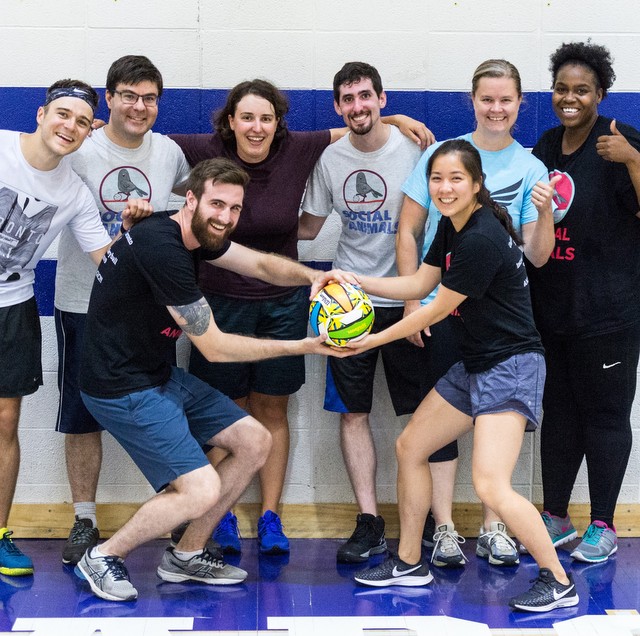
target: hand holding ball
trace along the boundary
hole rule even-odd
[[[374,322],[374,309],[368,296],[362,289],[348,283],[330,283],[321,290],[313,299],[310,306],[309,321],[315,335],[326,335],[326,344],[334,346],[344,346],[351,341],[356,341],[370,332]]]

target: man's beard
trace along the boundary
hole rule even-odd
[[[228,224],[225,232],[221,235],[212,235],[210,232],[210,222],[204,219],[201,213],[198,205],[194,213],[191,223],[191,229],[197,241],[204,248],[213,251],[217,251],[222,247],[234,228],[232,225]]]

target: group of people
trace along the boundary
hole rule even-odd
[[[564,44],[551,56],[553,107],[561,125],[543,134],[531,155],[511,136],[522,100],[520,73],[507,60],[485,60],[474,72],[471,93],[477,128],[457,139],[436,143],[429,129],[403,116],[381,117],[387,99],[377,69],[363,62],[346,63],[333,79],[334,105],[346,128],[312,132],[288,131],[286,96],[262,79],[234,86],[214,120],[214,134],[162,136],[153,132],[163,77],[145,56],[126,56],[113,63],[105,83],[109,122],[89,136],[98,94],[81,81],[60,81],[48,89],[35,134],[5,133],[0,177],[5,203],[0,211],[0,351],[11,364],[0,382],[0,433],[6,453],[0,468],[0,573],[14,575],[32,574],[33,562],[13,543],[7,521],[19,465],[17,430],[21,397],[34,392],[42,382],[39,322],[32,289],[33,268],[61,230],[54,311],[58,336],[60,405],[56,430],[63,432],[76,520],[62,553],[102,599],[126,601],[138,596],[122,560],[144,541],[173,532],[157,572],[162,580],[231,584],[245,580],[247,572],[224,562],[222,553],[242,550],[233,505],[258,472],[263,509],[256,525],[261,553],[286,553],[290,547],[278,513],[289,453],[288,400],[304,383],[304,353],[328,355],[324,409],[339,413],[343,458],[359,509],[354,534],[338,548],[337,560],[358,563],[386,551],[385,524],[376,507],[376,451],[369,424],[375,368],[380,351],[394,411],[412,416],[396,444],[401,532],[398,554],[354,577],[364,585],[424,585],[433,580],[421,546],[430,547],[433,566],[461,567],[466,559],[452,517],[458,437],[473,428],[473,482],[485,512],[475,552],[494,566],[513,566],[527,550],[541,567],[533,588],[509,601],[514,610],[544,611],[579,603],[574,582],[561,566],[554,548],[578,537],[567,510],[577,471],[586,457],[591,498],[591,523],[571,556],[591,563],[605,560],[618,549],[613,516],[631,447],[630,412],[634,397],[640,338],[636,317],[640,182],[640,135],[632,128],[598,115],[598,106],[615,79],[608,49],[588,42]],[[120,530],[100,545],[95,500],[102,456],[101,429],[117,438],[157,492]],[[377,314],[372,334],[338,349],[306,335],[308,298],[331,280],[359,284],[370,294]],[[510,486],[525,431],[542,423],[541,445],[544,499],[542,515]],[[315,271],[297,262],[297,241],[314,239],[334,209],[343,223],[332,272]],[[192,341],[188,372],[175,365],[175,341],[182,332]],[[171,191],[186,196],[180,211],[166,211]]]

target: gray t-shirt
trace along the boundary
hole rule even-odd
[[[379,277],[396,275],[395,239],[404,195],[401,186],[420,158],[421,151],[418,146],[402,135],[396,127],[391,126],[389,138],[383,147],[374,152],[362,152],[353,147],[350,141],[351,133],[327,148],[314,168],[302,206],[303,210],[315,216],[329,216],[333,208],[339,214],[342,224],[342,231],[338,242],[334,266],[346,270]],[[374,306],[403,306],[403,301],[385,299],[371,295]]]
[[[110,141],[103,128],[94,132],[72,156],[72,166],[89,188],[98,206],[104,227],[111,237],[116,236],[121,224],[121,214],[129,199],[140,198],[150,201],[155,211],[167,209],[172,190],[186,181],[189,173],[189,165],[177,144],[167,137],[158,133],[147,132],[140,147],[134,149],[124,148]],[[55,305],[59,310],[86,314],[96,268],[90,258],[80,250],[78,243],[71,232],[65,228],[60,237],[56,278]]]

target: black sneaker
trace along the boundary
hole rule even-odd
[[[546,568],[541,568],[537,579],[531,580],[534,584],[530,590],[510,600],[508,605],[514,609],[532,612],[544,612],[559,608],[574,606],[578,604],[579,599],[572,576],[568,573],[569,585],[564,585],[558,582],[550,570]]]
[[[387,550],[387,546],[385,538],[385,524],[384,519],[380,516],[375,517],[369,513],[357,514],[356,527],[351,537],[337,550],[337,561],[345,563],[357,563],[366,561],[372,555],[383,553]]]
[[[63,550],[62,557],[63,564],[71,564],[76,565],[80,560],[86,551],[96,546],[99,539],[99,530],[95,527],[90,519],[76,517],[75,521]]]
[[[175,528],[171,533],[171,540],[170,547],[176,548],[190,522],[184,522]],[[223,560],[223,555],[218,543],[211,538],[206,543],[207,550],[213,554],[216,559]]]
[[[434,548],[434,540],[433,536],[435,532],[436,528],[435,519],[430,508],[428,512],[423,531],[422,541],[422,545],[428,548]]]
[[[403,586],[414,587],[428,585],[433,579],[433,575],[430,573],[428,565],[421,562],[415,565],[407,564],[398,557],[394,556],[389,558],[381,564],[373,568],[356,573],[353,579],[357,582],[365,585],[377,587],[394,586]]]

